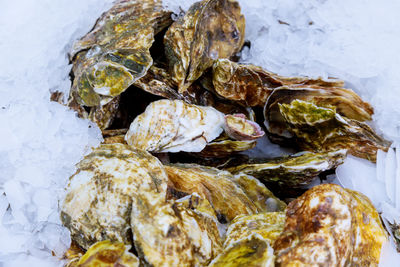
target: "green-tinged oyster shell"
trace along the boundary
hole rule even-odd
[[[357,192],[345,189],[337,185],[329,184],[324,184],[312,188],[288,205],[286,215],[287,217],[283,231],[274,244],[277,265],[282,266],[378,266],[379,262],[381,246],[388,239],[380,221],[379,215],[369,200],[364,196]]]
[[[180,151],[199,152],[205,147],[207,143],[218,137],[223,130],[224,117],[222,113],[211,107],[207,107],[191,105],[179,100],[160,100],[151,103],[141,115],[137,116],[130,126],[125,139],[129,145],[153,152],[176,152]]]
[[[286,125],[285,121],[280,111],[279,104],[288,104],[297,99],[313,103],[318,106],[323,107],[335,107],[338,114],[347,118],[362,121],[371,120],[371,115],[374,113],[372,107],[351,90],[338,87],[324,87],[312,85],[305,86],[301,85],[299,86],[283,86],[274,90],[267,100],[264,109],[265,125],[269,134],[281,139],[292,138],[293,134],[288,131]]]
[[[172,195],[176,195],[179,196],[187,194],[197,193],[203,198],[209,201],[216,213],[220,222],[224,223],[233,219],[237,216],[243,214],[253,214],[260,211],[250,198],[245,193],[233,180],[232,175],[228,172],[209,167],[193,164],[171,164],[164,167],[167,173],[169,178]]]
[[[61,218],[63,223],[71,232],[72,238],[82,247],[87,249],[93,244],[107,239],[127,244],[131,244],[130,221],[133,199],[140,192],[142,201],[146,201],[149,209],[157,209],[165,200],[168,178],[161,163],[157,159],[147,152],[121,144],[105,144],[95,149],[78,164],[76,173],[70,178],[65,199],[61,207]]]
[[[305,77],[285,77],[266,71],[260,67],[249,64],[242,64],[233,62],[227,59],[218,59],[213,66],[213,73],[212,77],[213,89],[220,96],[231,100],[238,101],[244,105],[249,106],[263,106],[269,96],[275,88],[285,85],[300,85],[304,86],[311,85],[315,85],[327,87],[342,87],[344,83],[339,80],[332,80],[312,79]]]
[[[238,184],[248,197],[250,198],[260,211],[266,212],[270,212],[283,211],[286,209],[286,204],[278,198],[274,196],[274,194],[263,184],[257,179],[249,175],[242,173],[233,176],[232,180],[237,184]]]
[[[194,3],[185,15],[173,23],[166,33],[164,38],[164,42],[166,49],[166,55],[169,62],[170,70],[173,79],[178,85],[181,94],[189,87],[191,83],[198,79],[206,69],[212,66],[214,60],[221,58],[229,58],[237,52],[239,52],[244,42],[245,24],[244,16],[241,13],[239,5],[235,0],[205,0]]]
[[[134,82],[144,76],[153,62],[149,50],[154,40],[154,35],[158,32],[172,23],[171,13],[163,10],[160,0],[120,0],[108,11],[103,14],[97,21],[92,31],[74,44],[71,53],[71,58],[74,64],[73,69],[74,79],[71,91],[77,93],[79,103],[86,106],[97,106],[106,104],[114,97],[120,94]]]
[[[224,247],[227,247],[241,240],[250,236],[254,233],[261,235],[264,239],[268,240],[271,245],[272,246],[283,230],[286,218],[285,212],[281,211],[282,212],[266,212],[250,215],[241,215],[237,217],[232,221],[227,230],[226,234],[226,238],[224,242]]]
[[[268,241],[258,234],[254,233],[246,238],[240,240],[225,248],[224,248],[223,252],[219,255],[210,263],[209,267],[238,267],[243,266],[266,267],[273,267],[275,258],[273,251]]]
[[[346,149],[342,149],[340,150],[321,153],[305,152],[301,152],[288,157],[279,158],[257,163],[256,159],[253,163],[244,164],[232,167],[226,169],[234,174],[240,173],[251,175],[269,184],[277,184],[283,187],[296,188],[302,187],[312,182],[317,175],[324,171],[332,169],[343,163],[346,155]]]
[[[76,266],[85,267],[109,267],[113,266],[126,267],[139,267],[139,259],[133,254],[129,252],[130,245],[126,246],[124,243],[112,242],[109,240],[105,240],[96,243],[90,247],[86,253],[82,256]]]
[[[390,143],[375,133],[374,130],[365,123],[343,117],[337,113],[334,107],[320,107],[314,104],[300,100],[295,100],[288,104],[279,104],[280,111],[287,124],[288,130],[295,135],[298,145],[304,149],[319,152],[330,151],[343,148],[348,150],[349,153],[355,156],[367,159],[374,162],[376,161],[376,154],[378,149],[385,150],[389,149]]]

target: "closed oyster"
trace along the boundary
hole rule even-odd
[[[76,92],[78,103],[87,106],[97,106],[106,104],[129,87],[134,82],[144,76],[153,62],[149,50],[154,40],[154,35],[158,32],[172,23],[171,13],[162,9],[161,1],[155,0],[119,0],[111,9],[103,14],[97,21],[92,31],[74,44],[70,55],[74,64],[73,69],[74,79],[71,91]]]
[[[130,230],[131,226],[130,219],[133,199],[140,192],[142,201],[146,203],[148,209],[157,209],[165,200],[168,178],[160,162],[147,152],[121,144],[106,144],[98,147],[78,164],[76,173],[71,177],[67,189],[67,194],[61,208],[61,218],[63,223],[71,232],[72,239],[76,241],[80,246],[86,249],[96,242],[108,239],[114,241],[130,244],[131,240]]]
[[[192,82],[198,79],[206,69],[212,66],[214,60],[221,58],[229,58],[237,52],[239,52],[244,42],[245,24],[244,16],[241,13],[239,5],[235,0],[204,0],[203,1],[194,3],[185,15],[173,23],[166,33],[164,40],[167,58],[169,62],[170,70],[173,79],[178,85],[180,93],[185,92]]]
[[[261,236],[257,234],[253,234],[245,238],[240,240],[225,248],[223,252],[219,255],[210,263],[209,267],[237,267],[244,266],[267,267],[273,267],[275,257],[272,249],[268,241]]]
[[[284,225],[286,217],[285,212],[281,211],[282,212],[266,212],[250,215],[241,215],[235,218],[230,224],[226,233],[226,238],[224,242],[224,247],[227,247],[237,242],[250,236],[254,233],[260,234],[263,238],[269,242],[271,246],[272,246],[283,230]]]
[[[223,223],[229,222],[237,216],[243,214],[253,214],[261,211],[243,191],[232,179],[232,175],[228,172],[209,167],[193,164],[173,164],[165,166],[165,167],[170,183],[172,195],[177,195],[179,196],[187,194],[197,193],[203,198],[208,200],[215,211],[220,222]]]
[[[357,192],[344,189],[337,185],[329,184],[323,184],[310,189],[300,197],[289,204],[286,214],[287,218],[283,232],[275,242],[274,246],[277,266],[378,266],[381,246],[386,241],[387,237],[380,221],[379,216],[372,204],[366,197]]]
[[[92,107],[89,114],[89,119],[97,124],[101,130],[103,130],[109,127],[113,121],[114,117],[118,111],[120,96],[116,96],[118,97],[113,98],[110,102],[102,106],[100,106]]]
[[[180,151],[195,152],[199,152],[205,147],[207,143],[219,136],[223,130],[224,117],[223,114],[211,107],[206,107],[191,105],[179,100],[160,100],[151,103],[141,115],[137,116],[130,126],[125,138],[129,145],[153,152],[176,152]]]
[[[232,180],[237,184],[238,184],[248,197],[250,198],[260,211],[266,212],[270,212],[283,211],[286,209],[286,204],[278,198],[274,196],[274,194],[263,184],[257,179],[249,175],[242,173],[233,176]]]
[[[116,266],[121,267],[139,267],[139,259],[133,254],[129,252],[130,246],[126,246],[124,243],[112,242],[109,240],[105,240],[96,243],[90,247],[86,253],[82,256],[76,266],[85,267],[112,267]]]
[[[248,141],[257,139],[261,137],[265,134],[257,123],[247,119],[244,114],[235,114],[231,115],[226,115],[225,120],[224,129],[228,136],[235,140],[242,141]]]
[[[324,152],[342,148],[347,149],[349,153],[355,156],[367,159],[374,162],[376,161],[376,154],[379,149],[386,151],[389,147],[390,143],[376,134],[373,129],[366,124],[355,120],[345,118],[338,114],[333,106],[327,107],[320,107],[314,104],[300,100],[295,100],[288,104],[279,104],[280,111],[287,124],[288,130],[295,135],[298,145],[305,150],[309,150],[317,152]]]
[[[267,130],[270,135],[275,135],[276,138],[292,138],[293,134],[288,131],[286,125],[285,121],[280,111],[279,104],[288,104],[297,99],[309,102],[322,107],[328,107],[335,106],[337,113],[346,118],[362,121],[371,120],[371,115],[374,113],[372,107],[351,90],[338,87],[326,87],[307,85],[309,86],[283,86],[274,90],[268,98],[265,104],[264,109],[265,125]]]
[[[234,174],[238,173],[251,175],[269,184],[276,184],[282,187],[297,188],[302,187],[312,182],[312,180],[322,172],[332,169],[343,163],[346,155],[346,150],[344,149],[334,151],[319,153],[308,152],[308,151],[298,153],[291,156],[259,162],[256,161],[228,168],[226,169]]]
[[[285,77],[266,71],[260,67],[249,64],[242,64],[231,61],[227,59],[220,59],[214,62],[212,76],[213,90],[220,96],[231,100],[238,101],[244,105],[249,106],[263,106],[269,96],[275,88],[286,85],[300,85],[305,86],[310,85],[314,85],[330,87],[342,87],[344,83],[339,80],[332,80],[312,79],[305,77]]]

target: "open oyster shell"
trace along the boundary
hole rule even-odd
[[[200,77],[206,69],[212,66],[214,60],[221,58],[229,58],[237,52],[239,52],[244,42],[245,24],[245,20],[240,10],[239,4],[233,0],[203,0],[192,5],[185,15],[173,23],[166,33],[164,40],[167,58],[169,62],[170,70],[173,79],[178,85],[180,94],[187,90],[189,85]]]
[[[211,107],[205,107],[192,105],[188,104],[181,100],[161,100],[151,103],[141,115],[137,116],[130,126],[125,138],[129,145],[153,152],[176,152],[180,151],[195,152],[199,152],[205,147],[207,143],[219,136],[223,130],[224,117],[222,113]]]
[[[329,87],[342,87],[344,83],[340,80],[332,80],[312,79],[305,77],[285,77],[266,71],[260,67],[249,64],[242,64],[231,61],[227,59],[220,59],[214,62],[212,78],[213,90],[220,96],[232,100],[237,101],[247,106],[263,106],[269,96],[275,88],[286,85],[300,85],[302,86],[313,85]]]
[[[277,258],[276,262],[277,266],[378,266],[381,246],[387,238],[386,234],[382,226],[377,212],[369,200],[359,193],[344,189],[337,185],[329,184],[324,184],[312,188],[300,197],[290,203],[286,213],[287,218],[283,232],[274,243],[275,254]]]
[[[97,106],[106,104],[114,97],[120,94],[134,82],[145,75],[153,62],[149,50],[154,40],[154,35],[172,23],[171,12],[164,11],[159,0],[118,0],[111,9],[103,14],[97,21],[92,31],[74,44],[71,53],[71,58],[74,64],[73,69],[74,79],[71,91],[76,93],[78,103],[87,106]]]
[[[85,267],[110,267],[114,266],[125,267],[139,267],[139,259],[133,254],[129,252],[130,246],[126,246],[124,243],[112,242],[109,240],[105,240],[96,243],[90,247],[86,253],[82,256],[76,266]]]
[[[131,225],[130,219],[133,200],[140,191],[142,201],[146,203],[148,209],[157,209],[165,200],[168,178],[160,162],[147,152],[118,143],[101,145],[83,159],[77,166],[77,171],[70,179],[67,189],[67,193],[61,208],[61,219],[63,223],[71,232],[72,238],[82,247],[87,249],[93,244],[107,239],[128,244],[132,243],[130,231]]]
[[[321,107],[335,107],[338,114],[349,119],[353,119],[359,121],[371,120],[371,115],[374,113],[372,107],[351,90],[338,87],[324,87],[312,85],[305,86],[302,85],[298,86],[283,86],[275,89],[268,98],[265,104],[264,109],[265,126],[269,134],[281,139],[292,138],[293,134],[288,131],[286,125],[285,121],[280,111],[279,104],[288,104],[297,99],[309,102]]]
[[[312,182],[316,176],[322,172],[336,167],[344,162],[346,154],[346,149],[341,149],[335,151],[319,153],[307,152],[309,151],[302,152],[286,157],[259,162],[248,163],[228,168],[226,169],[234,174],[246,174],[251,175],[269,184],[276,184],[282,187],[297,188],[302,187]]]
[[[374,162],[376,161],[376,154],[379,149],[385,151],[389,148],[390,143],[375,133],[374,130],[365,123],[343,117],[337,113],[334,107],[321,107],[309,102],[299,100],[295,100],[288,104],[279,104],[280,111],[287,124],[288,130],[296,136],[296,140],[299,146],[304,149],[319,152],[324,152],[342,148],[347,149],[349,153],[355,156],[367,159]]]

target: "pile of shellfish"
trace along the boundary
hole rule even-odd
[[[186,13],[176,14],[166,10],[158,0],[119,0],[97,20],[92,30],[74,44],[69,58],[73,64],[71,75],[72,84],[67,105],[81,117],[91,119],[102,130],[104,142],[78,163],[76,173],[71,176],[61,208],[62,223],[71,231],[72,245],[65,255],[66,266],[354,266],[378,266],[382,244],[388,239],[376,210],[366,196],[334,184],[324,183],[307,190],[316,179],[322,179],[344,161],[347,153],[375,162],[378,150],[387,150],[390,145],[367,124],[374,110],[340,80],[302,77],[284,77],[254,65],[238,63],[243,47],[252,45],[245,38],[245,19],[236,0],[204,0],[193,4]],[[255,147],[263,137],[291,150],[291,155],[274,158],[256,158],[245,152]]]

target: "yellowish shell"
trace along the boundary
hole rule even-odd
[[[176,152],[180,151],[193,152],[199,152],[211,141],[220,135],[223,130],[224,116],[222,113],[211,107],[206,107],[187,104],[183,101],[179,100],[160,100],[151,103],[141,115],[137,116],[130,126],[125,138],[128,144],[134,147],[154,152]]]

